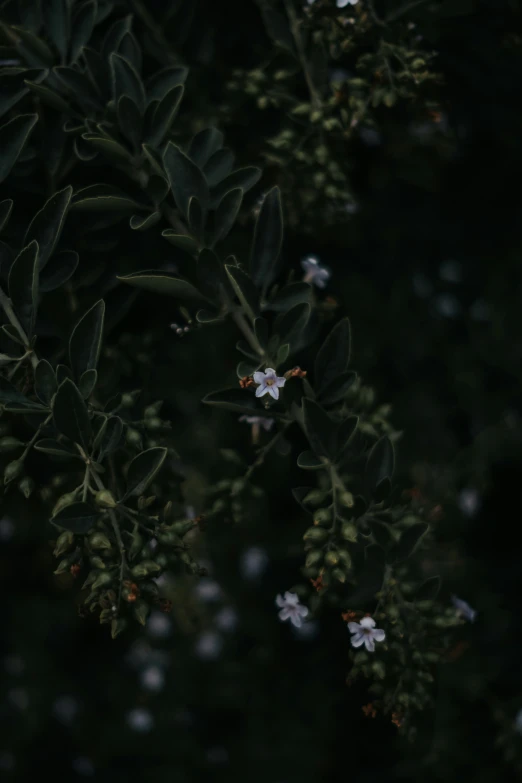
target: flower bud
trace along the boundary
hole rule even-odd
[[[344,571],[340,568],[337,567],[332,570],[332,577],[343,584],[346,580],[346,577]]]
[[[26,476],[18,483],[18,488],[27,500],[32,493],[35,487],[35,484],[31,477]]]
[[[311,568],[320,564],[323,559],[323,553],[318,550],[313,550],[309,552],[306,558],[305,565],[306,568]]]
[[[172,525],[172,531],[176,532],[179,536],[183,536],[196,526],[192,520],[184,520],[176,522]]]
[[[24,464],[22,460],[16,460],[7,464],[4,471],[4,484],[7,485],[11,481],[20,475],[23,469]]]
[[[97,577],[92,586],[92,592],[111,583],[112,579],[111,575],[105,572],[103,572]]]
[[[143,626],[145,625],[149,611],[149,607],[147,603],[143,600],[139,600],[135,602],[134,610],[134,614],[138,622]]]
[[[127,623],[127,621],[123,618],[112,619],[111,628],[111,636],[114,640],[119,634],[125,630]]]
[[[331,521],[331,514],[329,510],[324,508],[316,511],[314,515],[314,524],[323,526],[327,526]]]
[[[331,550],[326,553],[325,557],[325,561],[327,565],[334,567],[338,565],[339,561],[339,557],[337,552],[333,550]]]
[[[353,543],[357,541],[357,530],[356,525],[352,522],[346,521],[342,523],[341,534],[342,538]]]
[[[348,550],[343,549],[338,551],[338,554],[340,562],[345,569],[350,569],[352,565],[352,561],[351,556]]]
[[[307,529],[303,537],[304,540],[308,542],[319,543],[324,542],[329,537],[328,531],[323,528],[314,526]]]
[[[58,557],[68,550],[72,546],[74,542],[74,536],[72,532],[68,531],[63,531],[59,536],[56,542],[55,548],[53,553],[55,557]]]
[[[97,492],[95,497],[95,501],[98,506],[102,508],[114,508],[117,504],[112,494],[109,490],[105,489]]]
[[[53,517],[57,515],[62,509],[71,504],[75,501],[76,497],[76,492],[72,492],[70,493],[66,493],[59,498],[55,504],[53,508],[51,516]]]
[[[88,537],[90,546],[95,550],[111,549],[112,547],[111,543],[109,539],[105,534],[100,532],[97,532]]]

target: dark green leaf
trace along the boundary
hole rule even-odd
[[[88,533],[97,521],[99,514],[93,507],[84,502],[75,502],[61,509],[56,516],[52,518],[53,523],[64,529],[80,535]]]
[[[101,152],[110,160],[121,164],[122,162],[129,163],[132,159],[130,152],[124,148],[121,144],[114,140],[95,134],[86,133],[82,134],[81,138],[86,141],[96,150]]]
[[[244,414],[274,417],[274,412],[272,408],[268,414],[264,409],[255,395],[246,390],[236,387],[209,393],[203,400],[204,403],[218,408]]]
[[[43,359],[39,361],[35,370],[34,383],[35,393],[43,403],[49,405],[53,396],[56,392],[58,386],[55,373],[50,363]]]
[[[236,220],[243,198],[243,191],[240,187],[227,193],[222,199],[217,208],[215,216],[215,227],[212,242],[214,245],[223,240],[228,234],[232,228]]]
[[[341,457],[349,445],[358,425],[358,416],[350,416],[338,425],[337,434],[337,455]]]
[[[159,101],[154,111],[150,130],[147,135],[147,142],[156,147],[160,146],[165,138],[171,130],[172,124],[176,116],[183,96],[184,90],[183,85],[177,85],[164,95],[161,101]]]
[[[71,111],[68,103],[59,93],[43,84],[26,80],[25,83],[26,87],[44,103],[59,112],[69,114]]]
[[[39,261],[38,252],[38,243],[34,240],[21,251],[12,264],[9,274],[9,295],[19,319],[29,339],[33,334],[38,304],[38,265]]]
[[[258,315],[259,309],[259,295],[253,282],[246,272],[237,267],[230,264],[226,264],[225,269],[228,275],[234,290],[244,309],[252,320]]]
[[[203,172],[210,187],[214,187],[230,174],[234,164],[234,155],[230,149],[225,148],[215,152],[204,167]],[[234,189],[233,185],[230,189]],[[224,191],[224,195],[228,191]]]
[[[115,211],[132,212],[140,208],[140,205],[124,193],[108,185],[100,185],[89,186],[78,191],[74,194],[70,209],[76,211],[109,211],[107,210]]]
[[[383,550],[387,551],[392,545],[394,540],[389,525],[386,524],[377,520],[372,520],[370,523],[370,528],[376,542]]]
[[[162,236],[171,244],[187,252],[192,255],[196,253],[198,246],[197,242],[190,236],[183,234],[177,234],[173,229],[166,229],[162,232]]]
[[[423,521],[412,525],[401,533],[401,537],[395,547],[394,551],[395,561],[401,561],[407,559],[414,551],[423,537],[429,531],[429,525]]]
[[[95,441],[95,449],[100,448],[98,457],[99,461],[103,460],[106,456],[114,452],[120,444],[123,434],[123,421],[117,416],[112,416],[106,421],[106,425],[102,429],[100,438]]]
[[[373,492],[373,498],[376,503],[380,503],[390,496],[392,487],[390,478],[386,477],[387,478],[382,479],[376,487]]]
[[[440,576],[437,575],[428,579],[419,586],[414,595],[415,600],[435,600],[439,592],[441,584]]]
[[[86,370],[96,369],[100,353],[105,314],[105,302],[100,300],[86,312],[73,329],[69,342],[69,352],[70,364],[74,372],[74,376],[78,381]]]
[[[261,317],[255,319],[254,325],[254,329],[256,338],[263,349],[266,350],[268,345],[269,339],[269,326],[267,320]]]
[[[206,216],[199,201],[195,196],[191,196],[189,200],[188,210],[187,214],[189,229],[194,236],[201,239],[202,238],[206,219]]]
[[[154,478],[162,466],[167,455],[167,448],[155,447],[142,452],[133,459],[129,466],[126,479],[127,489],[123,499],[124,500],[131,496],[139,496],[143,494]]]
[[[65,444],[61,443],[54,439],[46,438],[36,442],[34,448],[40,452],[68,459],[75,458],[81,459],[80,455],[67,447]]]
[[[0,376],[0,403],[6,405],[11,403],[19,405],[32,405],[31,401],[22,394],[8,381],[4,377]]]
[[[314,514],[314,508],[308,505],[308,504],[305,500],[312,490],[312,487],[298,487],[291,490],[294,498],[304,511],[309,514]]]
[[[72,372],[68,366],[61,364],[59,364],[56,369],[56,374],[58,385],[59,387],[63,382],[64,380],[68,379],[72,380]]]
[[[34,240],[39,244],[40,269],[43,269],[53,252],[59,240],[70,204],[72,195],[72,187],[68,186],[52,196],[35,216],[28,227],[24,240],[24,246]]]
[[[47,264],[45,268],[40,274],[40,291],[43,293],[52,291],[61,286],[70,279],[76,270],[79,260],[78,254],[73,251],[66,250],[54,254],[50,261]]]
[[[185,280],[162,272],[144,270],[143,272],[137,272],[130,275],[119,277],[117,279],[136,287],[149,291],[192,301],[200,301],[205,300],[203,294],[196,289],[192,284]]]
[[[365,472],[365,483],[368,491],[371,495],[383,479],[387,478],[391,480],[394,469],[394,453],[393,446],[390,440],[387,436],[382,436],[375,444],[371,450],[367,462]]]
[[[314,452],[320,456],[325,456],[330,459],[334,459],[336,455],[337,433],[338,424],[334,422],[323,408],[312,400],[305,398],[303,402],[304,421],[307,437]]]
[[[15,33],[18,40],[16,45],[18,50],[28,64],[32,67],[50,67],[54,61],[54,56],[52,51],[44,41],[36,35],[28,30],[15,26],[10,29]]]
[[[42,8],[44,22],[48,35],[60,54],[63,63],[66,59],[68,47],[70,31],[70,9],[68,0],[44,0]]]
[[[277,11],[270,7],[263,5],[261,10],[264,23],[269,37],[277,44],[291,53],[295,55],[295,46],[294,39],[287,16]]]
[[[68,67],[56,67],[52,70],[59,80],[70,94],[77,101],[95,109],[100,105],[100,99],[87,75],[74,68]]]
[[[78,9],[73,18],[71,28],[70,53],[70,61],[75,62],[79,56],[84,46],[89,42],[94,26],[96,18],[97,6],[96,0],[86,0]]]
[[[102,57],[105,61],[109,60],[111,54],[118,51],[121,42],[124,36],[131,30],[132,22],[132,16],[129,15],[121,19],[116,20],[109,29],[104,39],[102,47]]]
[[[302,303],[296,305],[285,313],[279,315],[274,324],[274,331],[280,336],[281,342],[288,342],[291,344],[300,337],[309,320],[311,309],[309,304]]]
[[[10,199],[6,199],[0,202],[0,232],[5,228],[9,220],[13,204],[13,201]]]
[[[196,196],[205,211],[209,200],[208,186],[204,176],[198,167],[172,142],[168,142],[163,158],[164,167],[167,174],[174,199],[178,208],[186,218],[189,202],[191,196]]]
[[[201,131],[194,136],[190,144],[188,155],[199,168],[203,169],[210,159],[218,150],[222,148],[224,138],[222,133],[215,128],[209,128]]]
[[[123,136],[128,139],[135,151],[139,148],[141,142],[142,128],[142,118],[138,107],[134,100],[127,95],[122,95],[119,99],[117,105],[118,120],[119,126]]]
[[[91,436],[91,425],[86,405],[78,389],[71,380],[65,379],[59,387],[54,398],[53,409],[54,422],[57,430],[71,440],[87,449]]]
[[[221,303],[223,290],[231,297],[233,293],[230,282],[227,276],[222,263],[214,252],[205,248],[199,254],[197,265],[198,281],[203,292],[211,299],[216,300]]]
[[[28,93],[29,89],[24,82],[28,80],[39,83],[47,76],[47,71],[40,69],[32,69],[12,67],[8,69],[3,69],[0,82],[0,117],[5,114],[20,101],[22,97]]]
[[[344,318],[336,324],[317,353],[315,364],[315,388],[317,393],[319,393],[335,380],[341,374],[346,372],[350,357],[351,338],[350,333],[350,324],[348,318]]]
[[[259,365],[259,362],[253,361],[242,361],[237,364],[236,370],[236,376],[240,379],[246,376],[251,376],[257,369]]]
[[[347,371],[339,375],[325,387],[322,390],[318,396],[319,401],[324,405],[331,405],[336,403],[343,399],[350,388],[357,378],[357,374],[352,371]]]
[[[297,462],[298,467],[307,470],[315,470],[324,469],[325,465],[323,461],[311,451],[302,452],[298,455]]]
[[[281,204],[280,191],[278,187],[274,187],[265,195],[256,223],[250,261],[250,272],[255,283],[266,291],[274,277],[278,260],[280,255],[283,237],[283,217]]]
[[[0,183],[7,177],[16,162],[32,130],[38,119],[37,114],[30,114],[28,115],[20,115],[11,120],[0,127]]]
[[[161,217],[161,212],[154,212],[146,216],[136,215],[131,216],[129,223],[131,229],[139,231],[144,231],[150,228],[155,225],[160,221]]]
[[[296,282],[288,285],[279,290],[268,305],[269,309],[278,312],[285,312],[296,305],[302,303],[306,303],[311,304],[311,288],[308,283],[300,282]]]
[[[122,95],[128,95],[135,103],[143,114],[145,107],[145,90],[142,82],[138,74],[132,65],[122,56],[113,52],[110,56],[110,60],[113,88],[113,97],[116,104]]]
[[[290,350],[290,343],[284,343],[278,348],[276,358],[276,362],[278,366],[284,363],[288,357]]]
[[[146,87],[147,97],[149,102],[156,100],[161,101],[168,92],[174,87],[185,83],[188,73],[188,69],[184,67],[176,66],[163,69],[152,76],[146,83]]]
[[[85,400],[89,398],[96,385],[97,381],[98,374],[95,369],[88,369],[81,375],[78,386],[80,393]]]
[[[140,46],[133,34],[129,31],[122,38],[119,48],[119,52],[134,68],[138,74],[141,72],[142,64],[142,55]]]
[[[244,193],[248,192],[259,180],[261,176],[261,170],[255,167],[247,167],[234,172],[221,181],[212,191],[212,202],[211,206],[215,209],[225,194],[234,189],[241,188]],[[213,161],[209,161],[209,165]]]

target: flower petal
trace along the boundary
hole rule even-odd
[[[265,376],[268,377],[275,377],[275,370],[272,368],[266,368],[265,372]]]
[[[355,622],[349,622],[348,624],[348,628],[351,634],[352,633],[360,633],[362,627],[359,623]]]
[[[278,594],[275,600],[276,605],[280,607],[284,607],[286,605],[286,601],[284,599],[282,595]]]
[[[307,607],[302,605],[300,605],[296,607],[297,612],[304,618],[309,615],[309,611]]]
[[[368,634],[365,634],[364,643],[368,651],[373,652],[375,651],[375,643],[373,637]]]
[[[280,620],[285,621],[291,617],[293,613],[291,609],[287,607],[284,607],[278,614]]]
[[[286,378],[282,377],[276,377],[276,386],[280,388],[281,388],[285,385],[286,381]]]
[[[302,623],[301,616],[300,618],[299,614],[294,613],[290,618],[293,625],[298,628],[301,627]]]
[[[299,598],[297,594],[287,591],[284,593],[284,597],[286,604],[294,606],[297,606],[299,603]]]
[[[263,372],[257,371],[253,373],[253,379],[256,384],[262,384],[265,379],[265,375]]]
[[[370,629],[375,627],[375,620],[372,619],[374,618],[368,617],[362,617],[360,625],[364,628]]]
[[[268,393],[274,398],[272,399],[278,400],[279,398],[279,389],[274,385],[266,387],[268,391]]]
[[[267,387],[264,383],[260,385],[256,388],[255,396],[258,397],[258,398],[262,396],[268,391],[269,391],[269,387]]]
[[[380,642],[384,640],[386,635],[384,630],[380,629],[375,629],[372,631],[372,635],[375,640],[375,641]]]
[[[351,642],[352,646],[356,648],[361,646],[364,643],[365,639],[365,635],[363,634],[356,634],[351,638]]]

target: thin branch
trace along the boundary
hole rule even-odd
[[[285,9],[289,20],[291,32],[294,39],[298,55],[308,87],[313,106],[317,109],[321,106],[321,98],[315,87],[309,65],[306,58],[306,53],[299,26],[299,19],[295,11],[292,0],[284,0]]]

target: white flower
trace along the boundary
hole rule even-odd
[[[252,425],[257,427],[262,426],[267,432],[271,429],[273,425],[275,420],[271,418],[259,416],[254,416],[244,415],[239,418],[239,422],[245,422]]]
[[[465,488],[459,493],[458,500],[459,507],[462,513],[469,517],[473,517],[476,514],[480,507],[480,498],[478,492],[472,488]]]
[[[358,2],[358,0],[336,0],[337,9],[338,8],[343,8],[347,6],[348,5],[355,6]]]
[[[217,659],[221,654],[223,643],[221,636],[213,631],[207,631],[202,633],[196,642],[195,649],[196,654],[200,659],[209,661]]]
[[[260,397],[267,393],[276,400],[279,398],[279,389],[285,385],[286,381],[285,377],[278,377],[273,368],[266,368],[265,372],[258,371],[253,374],[253,380],[259,386],[256,390],[256,397]]]
[[[142,685],[146,690],[157,692],[163,688],[165,679],[163,671],[157,666],[149,666],[142,672],[140,677]]]
[[[327,268],[320,264],[317,256],[309,255],[301,260],[301,265],[304,271],[305,271],[304,282],[309,282],[315,285],[320,289],[324,289],[331,276],[330,272]]]
[[[137,707],[129,711],[126,716],[128,725],[134,730],[141,733],[148,733],[153,727],[154,723],[154,719],[149,710],[141,707]]]
[[[516,715],[514,725],[517,732],[522,735],[522,709],[520,709]]]
[[[451,598],[452,604],[456,607],[457,611],[462,617],[470,622],[474,622],[477,614],[476,610],[473,610],[468,603],[458,598],[457,596],[453,595]]]
[[[249,548],[241,554],[240,567],[241,573],[244,578],[250,580],[257,579],[265,570],[268,564],[269,559],[266,551],[259,547],[255,546]]]
[[[296,594],[289,592],[285,592],[284,596],[278,595],[276,598],[276,605],[282,609],[278,614],[281,621],[285,621],[289,619],[294,626],[298,628],[302,626],[302,619],[307,617],[308,613],[308,609],[304,606],[300,604],[299,598]]]
[[[218,629],[222,631],[233,631],[237,625],[238,619],[235,610],[231,607],[225,606],[215,615],[215,623]]]
[[[384,630],[375,628],[375,621],[370,617],[363,617],[360,624],[355,622],[348,622],[348,630],[353,634],[351,641],[352,646],[357,648],[364,644],[367,650],[373,652],[375,649],[375,641],[382,642],[385,638],[385,634]]]

